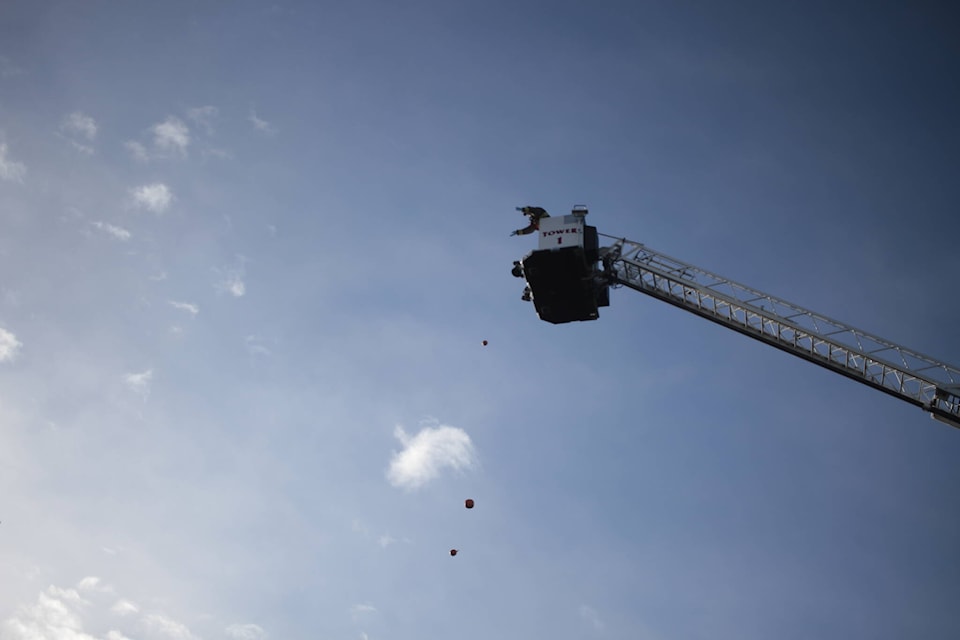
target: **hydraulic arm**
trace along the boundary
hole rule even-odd
[[[615,240],[611,246],[600,250],[606,282],[614,286],[622,285],[647,294],[896,397],[922,408],[934,418],[960,429],[960,368],[952,366],[806,309],[667,256],[638,243],[599,234]]]

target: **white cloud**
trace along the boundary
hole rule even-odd
[[[90,141],[95,139],[98,129],[96,122],[93,118],[80,112],[74,112],[65,117],[61,124],[61,130],[67,133],[83,137]]]
[[[8,158],[7,143],[0,143],[0,179],[22,183],[26,172],[26,167],[23,163],[14,161]]]
[[[411,538],[404,537],[400,539],[395,538],[388,532],[382,534],[378,536],[374,536],[370,527],[358,520],[352,521],[352,530],[367,540],[375,540],[378,545],[384,549],[393,544],[400,542],[408,544],[412,542]]]
[[[127,373],[124,377],[124,382],[130,390],[140,395],[145,399],[149,396],[151,383],[153,374],[152,368],[139,373]]]
[[[111,224],[98,221],[95,221],[90,223],[98,229],[108,234],[121,241],[127,241],[133,236],[129,231],[120,227]]]
[[[272,353],[269,348],[263,345],[261,341],[257,336],[250,335],[245,338],[245,345],[250,355],[257,356],[270,356]]]
[[[218,107],[207,105],[205,106],[191,108],[187,110],[187,115],[189,119],[205,130],[208,134],[212,134],[213,130],[212,122],[216,119],[219,113]]]
[[[74,140],[70,140],[71,145],[79,152],[88,155],[92,155],[94,152],[94,148],[88,145],[82,144]]]
[[[266,636],[264,629],[255,624],[233,624],[227,627],[225,631],[227,635],[236,640],[263,640]]]
[[[276,132],[276,128],[269,122],[258,117],[255,111],[251,111],[249,118],[255,129],[264,133],[272,134]]]
[[[12,362],[18,356],[22,343],[17,339],[15,335],[6,329],[0,328],[0,363],[5,362]]]
[[[125,142],[124,145],[135,159],[140,162],[146,162],[150,159],[146,147],[140,142],[130,140]]]
[[[89,604],[74,590],[50,586],[46,591],[40,593],[35,605],[21,607],[14,616],[5,621],[0,629],[0,636],[5,640],[95,640],[94,637],[83,632],[82,619],[78,610]]]
[[[366,615],[376,614],[378,612],[377,608],[370,604],[356,604],[351,606],[349,611],[353,619],[357,620],[363,616]]]
[[[149,638],[153,640],[197,640],[187,626],[159,613],[140,616],[140,607],[122,598],[107,609],[109,601],[104,601],[101,596],[112,592],[112,588],[104,586],[98,577],[87,577],[79,582],[76,589],[67,589],[51,586],[39,594],[34,604],[21,606],[7,619],[0,624],[0,639],[5,640],[130,640],[126,634],[138,626],[140,631],[133,636],[140,639]],[[236,640],[262,640],[264,636],[235,636]],[[93,595],[90,601],[80,596],[81,591]],[[119,621],[124,632],[112,627]],[[95,632],[85,629],[85,625],[99,630]],[[115,616],[124,616],[124,620],[117,620]]]
[[[154,134],[154,143],[160,149],[166,151],[172,151],[181,154],[185,154],[186,150],[190,143],[190,135],[188,127],[180,120],[174,116],[169,116],[166,120],[153,126],[152,130]]]
[[[473,444],[468,434],[462,429],[450,426],[441,425],[436,427],[425,427],[413,437],[409,436],[400,425],[396,427],[394,435],[404,446],[402,451],[394,454],[387,472],[387,478],[393,486],[406,489],[416,489],[437,477],[446,467],[458,471],[471,468],[475,465],[476,459]]]
[[[135,614],[139,612],[139,607],[134,603],[124,599],[120,599],[111,608],[111,612],[117,615],[124,616]]]
[[[235,297],[242,297],[245,293],[245,283],[237,276],[235,276],[223,284],[228,292]]]
[[[65,589],[51,585],[47,590],[47,593],[69,603],[77,607],[89,604],[88,602],[81,597],[76,589]]]
[[[113,588],[102,584],[101,578],[94,576],[84,577],[77,585],[77,588],[83,591],[95,591],[107,593],[111,592]]]
[[[131,191],[134,201],[136,205],[158,214],[164,212],[170,205],[173,199],[172,191],[164,183],[153,183],[155,184],[144,185],[136,188]]]
[[[595,609],[587,605],[581,605],[579,609],[580,617],[597,631],[601,631],[604,627],[604,625]]]
[[[238,262],[242,263],[238,266],[220,270],[223,276],[221,280],[217,285],[219,289],[226,292],[235,297],[241,297],[245,295],[246,291],[245,283],[243,279],[244,274],[243,261],[242,256]]]
[[[195,316],[199,313],[199,309],[198,305],[189,303],[173,301],[169,301],[169,304],[175,308],[185,311]]]
[[[196,637],[190,632],[189,628],[185,625],[160,614],[151,614],[144,617],[143,622],[148,629],[161,635],[174,640],[192,640]]]

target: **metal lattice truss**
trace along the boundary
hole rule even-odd
[[[923,408],[935,418],[960,429],[960,368],[954,367],[808,310],[652,250],[639,243],[617,238],[615,243],[602,251],[607,276],[614,285],[623,285],[677,306]]]

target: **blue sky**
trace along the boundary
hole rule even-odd
[[[913,407],[639,294],[619,289],[598,322],[553,326],[538,320],[509,269],[536,241],[508,235],[524,223],[513,207],[539,204],[555,215],[584,202],[600,232],[626,237],[946,361],[960,363],[956,288],[960,152],[957,15],[941,3],[753,2],[422,2],[4,3],[0,26],[0,639],[124,640],[383,639],[530,637],[577,639],[957,638],[960,634],[960,518],[956,496],[960,434]]]

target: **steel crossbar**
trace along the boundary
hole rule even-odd
[[[643,244],[617,238],[613,245],[604,250],[608,276],[614,285],[622,285],[657,298],[875,388],[925,409],[934,417],[960,429],[960,369],[822,315],[650,249]]]

